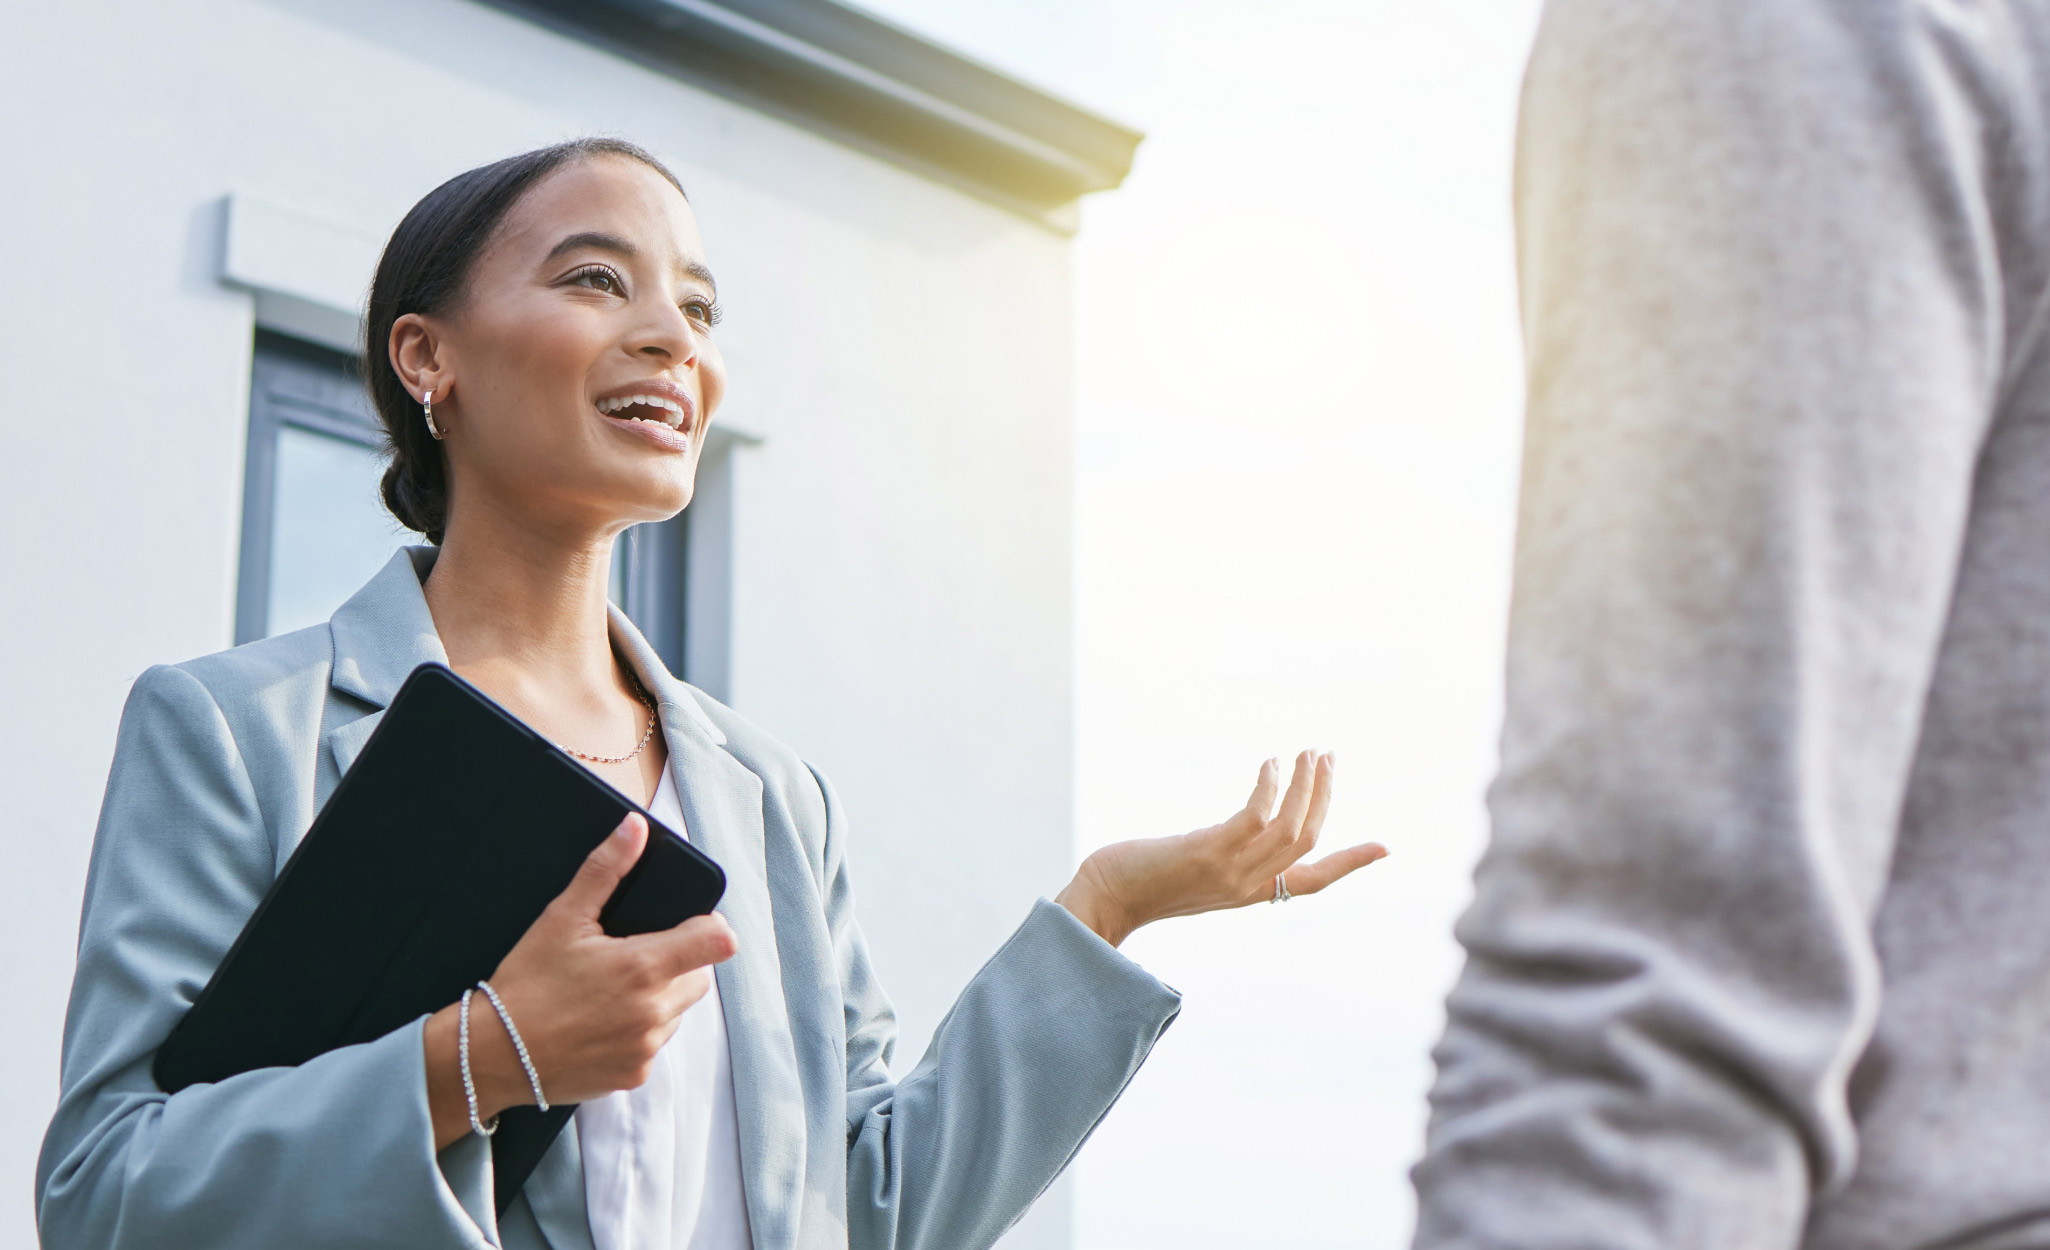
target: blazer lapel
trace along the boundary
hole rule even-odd
[[[333,688],[380,709],[387,706],[413,668],[426,662],[448,662],[424,596],[423,584],[439,553],[431,547],[407,547],[395,553],[378,574],[337,610],[329,622],[334,645],[334,663],[330,681]]]
[[[338,609],[329,621],[334,650],[330,687],[370,707],[371,713],[331,728],[325,743],[339,774],[348,772],[403,681],[419,664],[448,662],[425,599],[422,584],[439,552],[429,547],[408,547],[396,552],[376,576]]]
[[[404,679],[421,663],[447,661],[424,597],[422,582],[438,554],[434,548],[414,547],[397,551],[380,571],[334,613],[329,622],[333,654],[330,676],[331,692],[347,697],[328,699],[323,716],[322,745],[333,768],[316,767],[313,812],[323,809],[340,777],[351,768]],[[281,840],[277,860],[280,869],[305,831],[302,827],[295,836]]]
[[[380,709],[335,729],[327,735],[327,744],[338,775],[344,774],[350,769],[382,718],[385,709]]]
[[[724,736],[682,684],[676,681],[631,623],[614,609],[613,633],[661,710],[665,740],[689,839],[724,867],[728,885],[718,909],[735,931],[739,952],[715,970],[729,1039],[746,1202],[755,1245],[761,1250],[779,1250],[794,1245],[805,1152],[803,1091],[788,1019],[766,869],[762,780],[724,749]]]

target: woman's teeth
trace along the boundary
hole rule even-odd
[[[673,429],[682,427],[686,414],[681,405],[667,397],[650,395],[631,395],[598,401],[596,407],[602,413],[608,415],[622,415],[627,419],[659,421]],[[622,411],[638,406],[651,410],[646,413],[626,413]]]

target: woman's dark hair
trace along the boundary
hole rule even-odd
[[[654,156],[634,143],[608,138],[583,138],[523,153],[457,175],[424,196],[402,219],[384,248],[369,297],[364,367],[371,398],[386,431],[389,459],[380,488],[385,505],[401,523],[440,544],[447,522],[448,486],[443,452],[425,428],[421,407],[400,380],[388,357],[392,326],[401,315],[441,313],[459,302],[475,259],[514,205],[543,177],[572,162],[600,156],[618,156],[642,162],[684,193],[676,176]]]

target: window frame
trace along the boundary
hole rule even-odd
[[[281,429],[289,426],[382,453],[385,438],[361,381],[359,357],[259,327],[256,331],[252,361],[235,620],[236,645],[268,637],[278,446]]]

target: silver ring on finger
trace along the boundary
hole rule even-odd
[[[1290,900],[1293,896],[1288,889],[1285,882],[1285,874],[1277,874],[1275,880],[1275,891],[1269,903],[1282,903]]]

